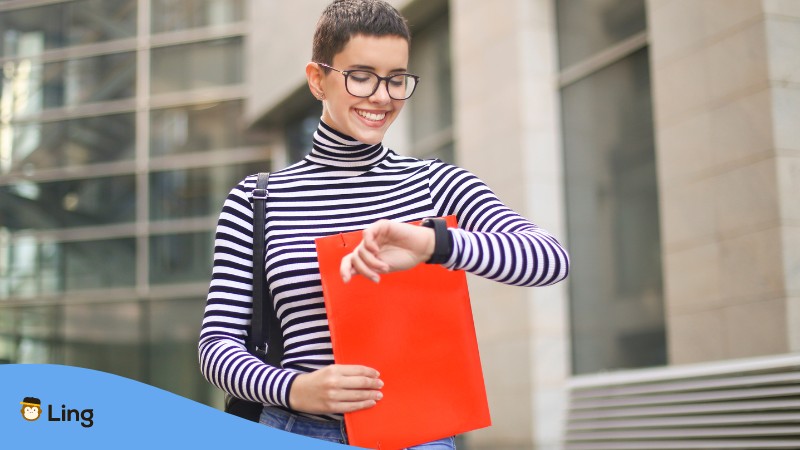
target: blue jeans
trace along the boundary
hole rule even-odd
[[[270,407],[263,407],[259,422],[264,425],[277,429],[286,431],[305,436],[343,444],[347,444],[347,437],[344,422],[336,421],[322,421],[293,414],[278,408]],[[406,450],[455,450],[454,436],[411,447]]]

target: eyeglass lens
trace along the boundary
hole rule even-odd
[[[360,97],[370,97],[379,87],[380,80],[376,74],[365,71],[350,71],[347,76],[346,85],[348,92],[352,95]],[[388,91],[390,97],[397,100],[403,100],[409,98],[415,90],[416,79],[412,76],[404,74],[398,74],[389,77],[386,84]]]

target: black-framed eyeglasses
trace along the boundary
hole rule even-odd
[[[364,98],[372,96],[378,89],[381,81],[385,81],[387,92],[390,98],[397,100],[405,100],[411,97],[417,86],[420,77],[416,75],[405,73],[394,74],[386,77],[382,77],[371,71],[361,69],[344,71],[336,69],[326,64],[317,62],[317,64],[340,73],[345,77],[345,86],[348,93],[356,97]]]

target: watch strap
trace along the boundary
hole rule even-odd
[[[421,226],[433,229],[434,233],[434,249],[430,259],[425,263],[430,264],[442,264],[448,261],[451,255],[453,246],[452,237],[447,228],[447,224],[445,220],[441,218],[428,218],[421,221]]]

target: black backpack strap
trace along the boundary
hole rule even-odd
[[[251,332],[246,344],[248,351],[252,353],[267,363],[280,368],[283,355],[283,337],[279,322],[274,310],[274,302],[266,282],[265,269],[265,231],[266,202],[268,195],[268,188],[269,173],[263,172],[258,174],[257,183],[252,195],[254,209],[253,230],[253,311],[251,323]],[[270,342],[266,350],[264,346],[268,342]]]

